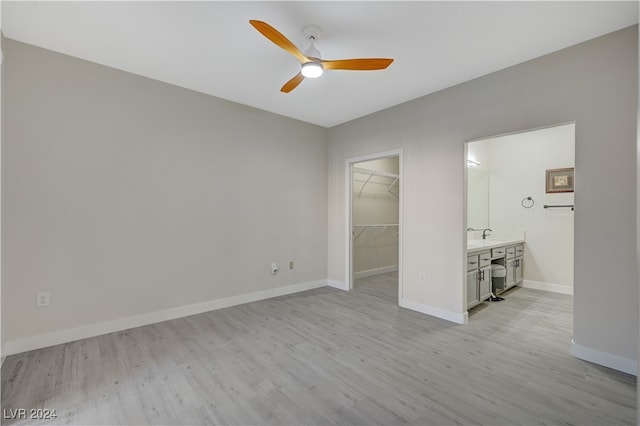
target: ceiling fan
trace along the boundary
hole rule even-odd
[[[285,93],[289,93],[294,89],[306,78],[315,78],[321,76],[324,70],[379,70],[387,68],[393,61],[393,59],[385,58],[364,58],[333,60],[325,60],[320,58],[320,53],[315,47],[313,43],[318,39],[322,30],[316,26],[310,25],[304,28],[303,31],[306,37],[310,42],[310,46],[304,53],[300,50],[280,32],[270,25],[262,21],[256,20],[249,20],[250,24],[258,31],[274,43],[297,58],[301,64],[301,68],[300,72],[282,86],[281,91]]]

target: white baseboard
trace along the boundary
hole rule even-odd
[[[349,289],[346,283],[334,280],[327,280],[327,285],[330,287],[345,291],[349,291]]]
[[[400,299],[398,306],[409,309],[452,322],[459,324],[466,324],[468,321],[468,312],[458,313],[435,307],[428,305],[421,304],[416,302],[405,299]]]
[[[387,273],[396,272],[398,271],[398,264],[390,266],[362,271],[358,272],[354,272],[353,277],[355,279],[365,278],[368,277]]]
[[[638,370],[638,363],[637,361],[625,358],[612,354],[576,344],[572,339],[571,355],[577,358],[587,361],[623,372],[637,376]]]
[[[98,323],[24,338],[6,342],[2,347],[2,354],[6,356],[55,345],[92,337],[187,316],[252,302],[327,286],[327,279],[271,289],[189,305]]]
[[[564,285],[556,284],[534,281],[528,280],[523,280],[522,285],[523,288],[527,288],[534,289],[543,290],[551,292],[573,295],[573,287],[568,286]]]

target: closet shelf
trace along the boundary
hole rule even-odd
[[[366,186],[370,183],[387,185],[386,191],[397,197],[399,195],[391,191],[391,188],[398,183],[399,175],[394,173],[373,170],[356,167],[353,167],[352,171],[354,175],[355,174],[363,174],[368,176],[364,182],[359,192],[358,196],[361,196]],[[372,181],[372,177],[379,177],[386,178],[391,180],[391,182],[380,182]]]
[[[356,173],[370,175],[390,178],[395,179],[399,178],[399,175],[394,173],[379,171],[368,169],[356,167],[353,167],[353,172]]]
[[[353,225],[354,230],[352,233],[354,236],[354,241],[358,239],[367,229],[382,229],[378,233],[374,238],[375,239],[389,228],[397,228],[400,224],[369,224],[367,225]],[[398,236],[399,232],[396,232],[393,237]],[[357,227],[359,230],[356,234],[356,229]]]
[[[354,228],[359,228],[363,227],[367,228],[386,227],[396,227],[400,225],[398,224],[366,224],[362,225],[353,225]]]

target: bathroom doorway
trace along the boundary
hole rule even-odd
[[[466,169],[466,205],[467,252],[482,239],[483,232],[488,239],[497,241],[524,240],[524,253],[521,263],[520,286],[566,294],[573,294],[574,276],[574,185],[576,172],[575,167],[575,124],[571,123],[467,142],[465,151]],[[553,189],[554,182],[560,185]]]
[[[401,224],[400,204],[401,192],[401,156],[397,153],[351,160],[348,164],[349,180],[349,219],[351,240],[349,244],[350,271],[349,276],[349,289],[355,291],[384,299],[398,305],[401,292],[400,256]]]

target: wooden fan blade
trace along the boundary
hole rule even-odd
[[[282,86],[281,91],[281,92],[288,93],[292,91],[294,89],[303,81],[305,77],[300,73],[299,73],[291,79]]]
[[[297,58],[302,63],[309,62],[308,58],[289,40],[286,37],[273,27],[263,21],[255,20],[249,20],[250,24],[263,35],[277,45]]]
[[[357,59],[327,60],[320,60],[324,69],[327,70],[378,70],[387,68],[393,61],[393,59],[383,58],[361,58]]]

